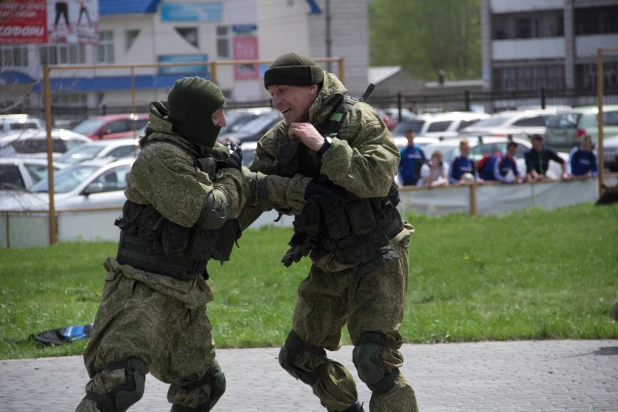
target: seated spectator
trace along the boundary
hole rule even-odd
[[[404,133],[409,145],[401,151],[401,159],[398,168],[398,174],[402,186],[416,185],[419,177],[420,166],[427,160],[424,153],[420,146],[414,144],[415,132],[411,129]]]
[[[515,154],[516,154],[519,145],[515,142],[508,143],[505,155],[501,157],[500,153],[495,154],[488,159],[480,172],[481,177],[486,181],[500,181],[504,183],[521,183],[522,179],[517,166]],[[512,170],[512,176],[508,173]]]
[[[459,149],[460,147],[460,156],[456,157],[451,164],[448,180],[450,184],[457,184],[462,185],[471,183],[475,181],[481,183],[483,180],[479,177],[477,169],[473,161],[469,157],[470,148],[468,140],[460,140]]]
[[[598,166],[597,157],[593,149],[592,137],[586,134],[581,143],[579,148],[575,147],[572,149],[569,155],[569,163],[571,175],[579,177],[595,177],[598,173]]]
[[[442,152],[438,151],[432,152],[431,162],[422,164],[420,171],[420,178],[418,181],[417,186],[426,186],[429,188],[448,185],[447,173],[446,168],[443,162],[443,157]]]
[[[543,137],[537,134],[534,134],[530,136],[532,145],[532,149],[525,153],[526,173],[525,181],[530,182],[539,181],[547,179],[546,173],[549,165],[549,161],[552,160],[558,163],[562,166],[562,180],[568,180],[569,178],[566,162],[554,151],[544,146]]]

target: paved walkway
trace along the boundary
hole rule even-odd
[[[404,345],[402,352],[406,359],[403,371],[415,388],[421,412],[434,411],[618,411],[618,340],[597,340],[593,341],[537,341],[420,345]],[[218,350],[218,359],[228,379],[228,390],[215,409],[216,412],[324,412],[308,387],[295,380],[280,368],[277,361],[278,348]],[[83,394],[83,388],[88,378],[81,357],[65,357],[6,361],[0,361],[0,411],[21,412],[46,411],[73,411]],[[144,398],[129,411],[170,411],[166,399],[167,386],[148,376]],[[351,358],[352,347],[348,346],[328,355],[353,369]],[[361,401],[368,401],[370,394],[364,385],[358,381]]]

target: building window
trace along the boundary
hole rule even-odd
[[[28,46],[0,46],[0,69],[4,69],[10,67],[19,67],[23,68],[28,67],[29,63]]]
[[[609,34],[614,33],[618,33],[618,6],[609,6],[607,7],[579,8],[575,9],[575,27],[576,35]]]
[[[41,65],[73,64],[86,64],[86,59],[85,44],[71,44],[69,45],[46,45],[40,47],[40,57]]]
[[[562,10],[554,10],[549,11],[530,13],[517,13],[497,14],[492,16],[493,40],[512,39],[545,38],[552,37],[560,37],[564,36],[564,19]]]
[[[126,33],[126,50],[128,51],[131,47],[139,35],[140,31],[141,30],[127,30]]]
[[[198,47],[198,32],[197,28],[175,28],[175,29],[180,36],[186,41],[190,44],[197,48]]]
[[[522,66],[524,67],[495,68],[493,72],[494,76],[494,90],[506,92],[517,91],[538,91],[542,88],[549,89],[559,89],[565,87],[564,72],[563,66]]]
[[[114,46],[113,31],[103,31],[99,33],[98,56],[98,63],[114,63]]]
[[[595,91],[596,89],[597,69],[597,65],[593,63],[594,64],[582,64],[576,66],[576,86],[578,90]],[[618,92],[618,62],[604,62],[603,82],[605,92]]]
[[[83,93],[53,93],[51,97],[52,97],[52,104],[55,105],[67,107],[85,107],[87,103],[87,94]]]
[[[231,50],[230,43],[231,41],[230,30],[228,26],[218,26],[216,30],[217,36],[217,54],[218,58],[231,58]]]

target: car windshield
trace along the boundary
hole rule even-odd
[[[243,126],[252,121],[259,115],[251,114],[243,114],[236,117],[230,121],[229,118],[226,126],[220,130],[220,134],[236,132],[240,131]]]
[[[77,165],[60,171],[54,174],[54,193],[65,193],[69,192],[77,187],[96,171],[99,167],[95,166],[81,166]],[[44,179],[33,186],[30,191],[35,193],[40,192],[48,192],[48,180]]]
[[[458,144],[455,146],[448,146],[428,145],[422,148],[427,159],[431,159],[432,153],[438,150],[442,153],[443,157],[443,162],[448,166],[457,155],[458,157],[460,153],[459,150],[459,146]]]
[[[412,120],[410,121],[404,120],[395,127],[392,131],[392,135],[404,135],[408,130],[412,129],[415,133],[415,134],[419,134],[425,122],[422,120]]]
[[[106,121],[102,119],[88,119],[83,121],[75,127],[72,131],[78,133],[82,134],[87,135],[91,134],[97,131]]]
[[[238,130],[239,133],[255,133],[261,130],[268,125],[273,122],[274,118],[273,116],[260,116],[252,120],[247,123]]]
[[[500,126],[504,124],[508,121],[509,117],[496,116],[498,117],[493,117],[481,120],[477,122],[470,126],[471,128],[484,127],[491,127]]]
[[[550,117],[547,122],[547,126],[551,128],[574,129],[576,128],[579,121],[582,115],[578,113],[561,113],[563,114],[558,114]]]
[[[68,151],[56,160],[60,163],[71,164],[81,163],[80,162],[94,158],[99,153],[103,150],[104,146],[98,145],[82,145],[74,148]]]

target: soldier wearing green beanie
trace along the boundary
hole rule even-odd
[[[117,256],[105,259],[104,266],[107,271],[101,302],[96,315],[92,337],[84,353],[84,361],[91,380],[86,384],[86,396],[77,407],[77,411],[125,412],[143,396],[146,373],[170,385],[168,399],[174,412],[206,412],[211,411],[226,389],[225,377],[216,360],[211,325],[205,311],[213,296],[207,282],[206,263],[212,259],[222,262],[229,260],[233,244],[240,236],[238,216],[247,198],[248,180],[243,176],[241,149],[216,143],[220,128],[225,126],[225,99],[217,86],[201,77],[179,79],[169,92],[168,100],[150,103],[150,122],[140,140],[141,151],[127,178],[126,202],[121,217],[114,223],[121,229]]]
[[[393,181],[401,157],[384,122],[371,106],[348,97],[344,86],[334,74],[325,72],[309,58],[293,53],[287,53],[277,58],[264,74],[264,85],[271,95],[273,106],[282,113],[283,119],[259,140],[254,161],[250,168],[258,177],[258,185],[262,185],[261,172],[269,174],[262,186],[269,188],[275,177],[287,177],[295,193],[304,192],[305,205],[299,213],[292,203],[286,206],[286,198],[270,191],[260,199],[248,201],[240,217],[242,227],[247,227],[263,211],[272,208],[282,213],[295,215],[294,232],[282,261],[286,267],[309,255],[312,265],[307,277],[300,285],[291,329],[278,357],[281,366],[295,378],[310,386],[328,412],[363,412],[353,375],[343,365],[328,358],[324,350],[339,350],[342,327],[347,326],[354,348],[353,359],[359,378],[373,391],[369,407],[372,412],[418,412],[414,390],[399,371],[404,359],[399,350],[404,340],[399,331],[402,322],[408,282],[408,242],[414,228],[403,220],[397,208],[399,197]],[[282,185],[280,193],[289,194]]]

